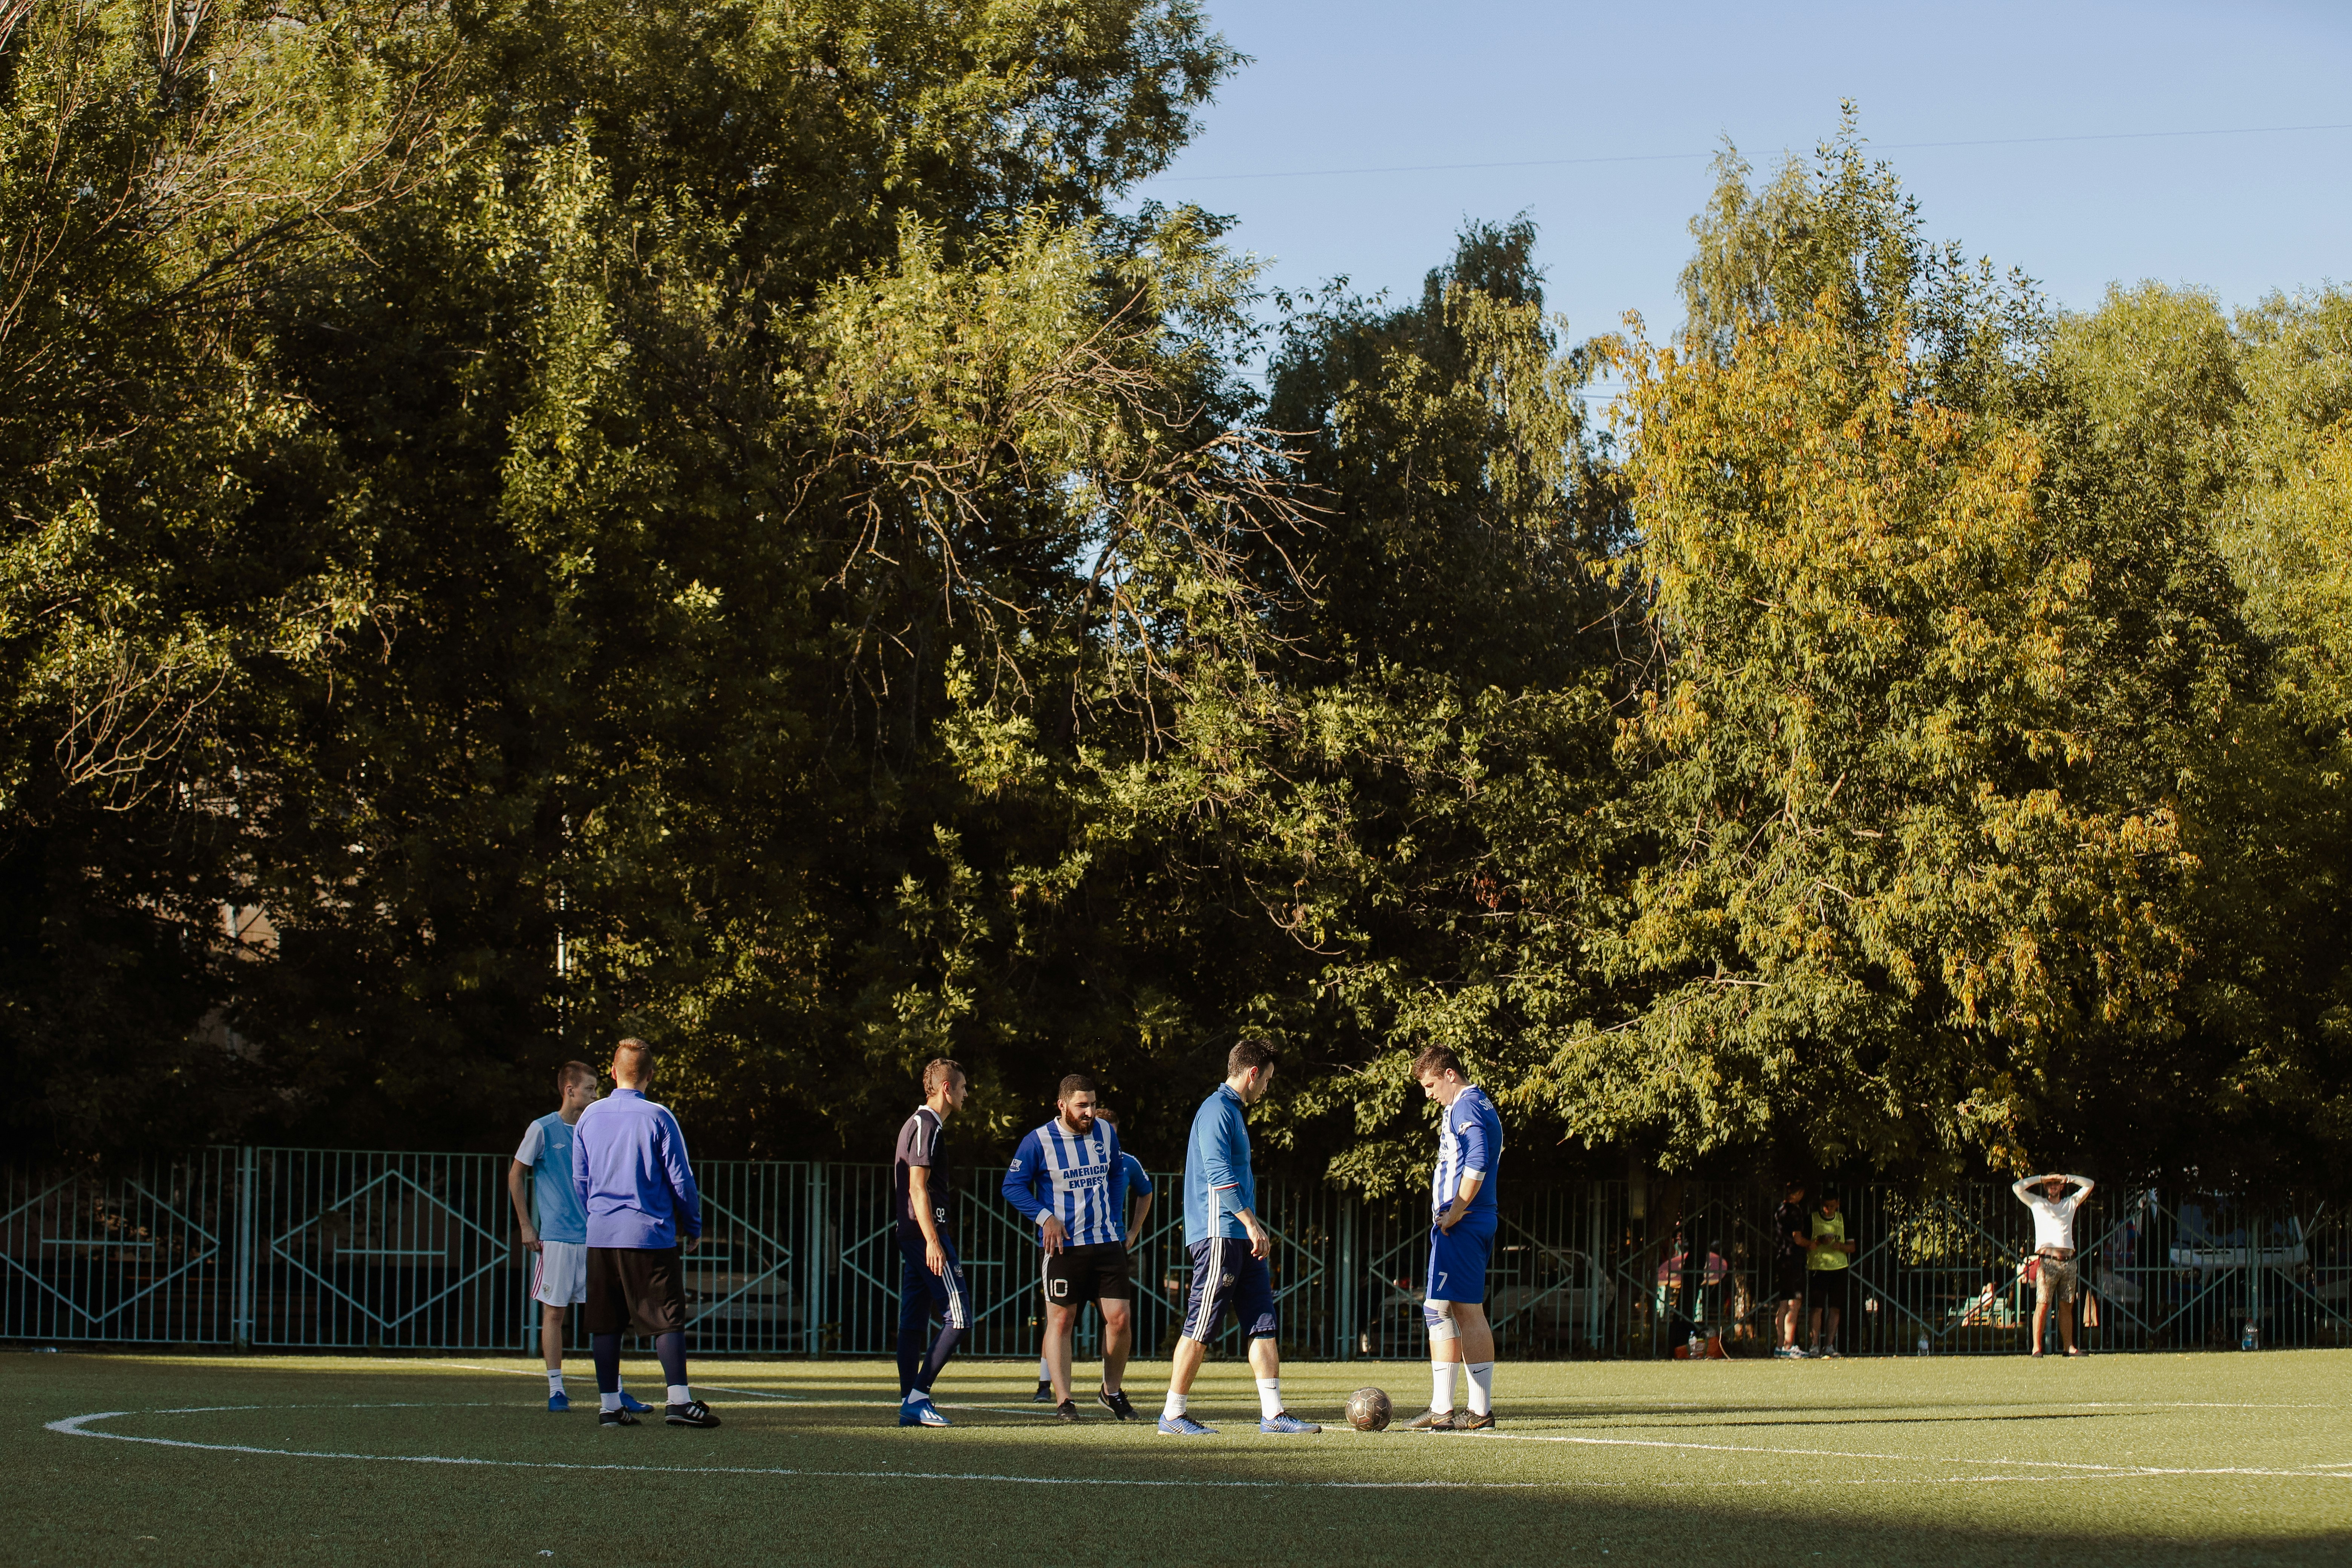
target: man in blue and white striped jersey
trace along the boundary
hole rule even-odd
[[[1114,1127],[1097,1119],[1097,1086],[1089,1076],[1073,1073],[1060,1081],[1056,1119],[1027,1133],[1017,1148],[1002,1187],[1006,1198],[1038,1229],[1042,1250],[1042,1284],[1046,1301],[1045,1353],[1058,1418],[1070,1423],[1081,1419],[1071,1390],[1071,1339],[1077,1313],[1089,1300],[1097,1304],[1103,1320],[1104,1373],[1097,1399],[1122,1422],[1135,1417],[1120,1384],[1131,1345],[1133,1287],[1122,1213],[1124,1156]]]
[[[1114,1216],[1123,1216],[1123,1237],[1131,1261],[1146,1234],[1147,1220],[1155,1201],[1155,1184],[1135,1154],[1122,1144],[1120,1168],[1111,1175],[1111,1210]],[[1051,1361],[1041,1352],[1033,1402],[1048,1405],[1055,1404]],[[1118,1133],[1118,1119],[1112,1108],[1097,1104],[1095,1114],[1097,1121]],[[1131,1268],[1140,1270],[1142,1263],[1131,1263]]]

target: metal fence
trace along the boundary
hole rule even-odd
[[[241,1148],[208,1150],[136,1166],[9,1173],[0,1200],[0,1340],[333,1350],[527,1351],[538,1321],[499,1156]],[[1729,1355],[1764,1354],[1772,1338],[1770,1213],[1780,1195],[1747,1183],[1512,1183],[1506,1177],[1487,1306],[1504,1357],[1657,1356],[1713,1342]],[[2085,1344],[2094,1350],[2352,1345],[2352,1226],[2327,1207],[2240,1194],[2100,1190],[2077,1215]],[[890,1219],[888,1167],[842,1163],[717,1162],[702,1166],[707,1238],[687,1264],[693,1345],[698,1354],[868,1355],[890,1352],[901,1264]],[[2029,1348],[2034,1291],[2021,1272],[2032,1249],[2032,1216],[2005,1186],[1979,1183],[1930,1194],[1878,1184],[1849,1192],[1855,1309],[1833,1336],[1844,1354],[2019,1352]],[[1313,1184],[1261,1183],[1286,1355],[1321,1359],[1418,1358],[1425,1353],[1419,1305],[1429,1223],[1417,1198],[1371,1204]],[[1030,1356],[1039,1347],[1038,1255],[1031,1230],[987,1185],[963,1197],[958,1238],[978,1307],[969,1352]],[[1188,1279],[1176,1176],[1167,1173],[1136,1247],[1139,1353],[1172,1345]],[[1081,1353],[1094,1350],[1097,1323],[1083,1315]]]

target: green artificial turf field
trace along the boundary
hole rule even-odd
[[[592,1391],[569,1415],[549,1415],[538,1372],[527,1362],[8,1354],[1,1458],[18,1480],[0,1559],[14,1563],[874,1563],[883,1568],[1045,1561],[1120,1564],[1424,1562],[1990,1563],[2045,1542],[2066,1563],[2342,1563],[2352,1551],[2352,1352],[2319,1351],[2059,1359],[1504,1364],[1496,1372],[1496,1435],[1355,1434],[1337,1418],[1347,1390],[1368,1382],[1388,1387],[1404,1417],[1426,1402],[1426,1369],[1402,1363],[1294,1365],[1284,1392],[1295,1412],[1334,1424],[1320,1437],[1261,1436],[1245,1368],[1213,1363],[1192,1405],[1221,1435],[1184,1440],[1102,1419],[1064,1428],[1025,1400],[1033,1364],[954,1363],[939,1389],[954,1429],[899,1430],[892,1367],[870,1362],[704,1363],[696,1383],[727,1423],[719,1430],[597,1427]],[[1129,1380],[1138,1405],[1157,1408],[1165,1364],[1141,1363]],[[631,1387],[659,1399],[652,1363],[631,1360]],[[593,1388],[584,1359],[572,1368],[574,1390]]]

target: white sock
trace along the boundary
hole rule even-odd
[[[565,1391],[562,1372],[559,1369],[551,1369],[547,1372],[550,1395],[564,1394]]]
[[[682,1384],[672,1384],[667,1386],[667,1403],[673,1405],[684,1405],[692,1402],[692,1397],[689,1385]]]
[[[1045,1357],[1041,1354],[1038,1371],[1038,1381],[1042,1383],[1050,1384],[1052,1379],[1051,1368]]]
[[[1492,1388],[1494,1363],[1467,1363],[1470,1384],[1467,1394],[1469,1411],[1472,1415],[1484,1415],[1491,1413]]]
[[[1433,1381],[1432,1410],[1443,1413],[1451,1411],[1454,1405],[1456,1374],[1460,1363],[1446,1361],[1431,1363]]]
[[[1188,1394],[1171,1390],[1166,1394],[1162,1415],[1162,1420],[1174,1420],[1186,1415],[1188,1408]]]
[[[621,1394],[617,1392],[600,1394],[600,1404],[602,1411],[618,1411],[621,1407]]]
[[[1262,1417],[1270,1419],[1283,1413],[1283,1405],[1280,1392],[1280,1380],[1278,1376],[1271,1378],[1256,1378],[1255,1383],[1261,1405]]]

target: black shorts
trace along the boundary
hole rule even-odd
[[[1104,1243],[1066,1247],[1045,1257],[1040,1281],[1049,1305],[1074,1306],[1091,1300],[1133,1300],[1135,1294],[1129,1250],[1123,1243]]]
[[[1775,1261],[1774,1295],[1780,1300],[1802,1302],[1806,1294],[1808,1270],[1803,1258],[1800,1256]]]
[[[684,1331],[687,1320],[681,1247],[674,1246],[665,1248],[588,1247],[586,1272],[585,1318],[591,1334],[630,1332],[652,1334]]]
[[[1837,1310],[1844,1317],[1853,1316],[1855,1293],[1853,1269],[1849,1268],[1809,1271],[1807,1297],[1809,1309],[1826,1309]]]

